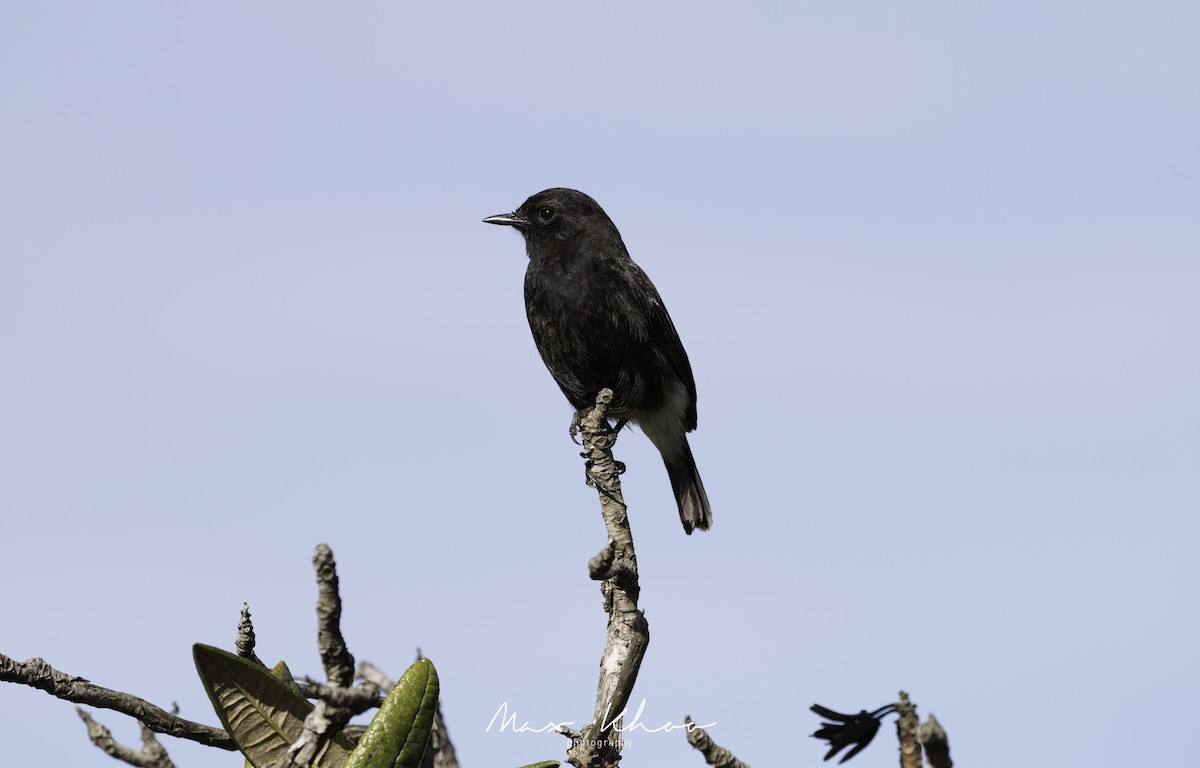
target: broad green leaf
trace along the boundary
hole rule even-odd
[[[402,676],[385,700],[347,761],[345,768],[418,768],[428,744],[440,688],[436,669],[429,659],[421,659],[412,665]]]
[[[248,660],[217,648],[196,643],[193,647],[196,666],[205,688],[222,723],[242,752],[254,766],[269,766],[284,759],[289,746],[300,736],[305,718],[314,707],[308,700],[294,691],[294,682],[289,686],[277,679],[273,673]],[[341,768],[354,745],[343,733],[339,733],[318,752],[313,764],[319,768]]]

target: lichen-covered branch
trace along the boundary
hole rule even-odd
[[[576,735],[567,753],[567,761],[578,768],[613,768],[619,764],[622,744],[620,727],[649,639],[648,624],[637,603],[639,592],[637,564],[632,535],[618,477],[622,470],[611,453],[617,437],[607,422],[606,411],[613,398],[612,390],[604,389],[597,395],[596,406],[579,422],[589,484],[597,489],[608,540],[603,550],[588,563],[592,579],[600,580],[604,608],[609,615],[606,647],[602,656],[593,721]]]
[[[380,706],[383,700],[379,687],[370,681],[366,681],[350,688],[344,688],[322,684],[306,678],[304,688],[306,697],[319,699],[335,707],[348,710],[350,718]]]
[[[157,739],[154,732],[143,723],[139,723],[143,747],[139,752],[118,742],[107,727],[97,722],[82,708],[76,707],[76,712],[86,725],[89,737],[93,744],[114,758],[139,768],[175,768],[165,749]]]
[[[340,621],[342,606],[339,591],[339,583],[332,551],[327,544],[319,544],[314,552],[313,565],[317,575],[318,591],[317,611],[318,621],[318,647],[329,685],[346,688],[352,684],[354,675],[354,660],[347,648],[340,629]]]
[[[948,738],[946,733],[932,712],[927,721],[920,726],[917,733],[917,738],[924,750],[926,765],[930,768],[953,768],[953,763],[950,757]]]
[[[350,690],[354,675],[354,660],[347,648],[340,629],[341,603],[338,578],[332,550],[324,543],[317,546],[312,559],[318,586],[317,614],[318,618],[318,648],[328,681],[328,686],[320,686],[308,681],[308,685],[319,697],[313,710],[306,716],[300,737],[290,747],[283,768],[297,768],[310,765],[316,754],[327,741],[345,728],[350,718],[367,708],[365,704],[367,697],[378,699],[379,689],[372,683],[366,683],[357,690]]]
[[[361,661],[358,665],[356,676],[359,679],[374,683],[385,696],[394,686],[395,682],[388,674],[370,662],[366,661]]]
[[[919,723],[915,705],[911,703],[908,694],[902,689],[899,693],[899,700],[896,705],[896,709],[899,715],[896,726],[900,749],[900,762],[901,768],[921,768],[921,748],[917,739],[917,734]]]
[[[248,603],[243,603],[235,639],[235,648],[238,655],[266,668],[266,666],[255,654],[256,639]]]
[[[704,756],[706,763],[714,768],[751,768],[748,764],[741,761],[730,751],[717,745],[711,738],[704,729],[696,725],[690,716],[685,716],[685,722],[687,726],[686,735],[688,742]]]
[[[98,686],[83,678],[72,676],[55,669],[43,659],[35,658],[21,663],[0,653],[0,681],[19,683],[43,690],[58,698],[76,703],[117,711],[135,718],[155,732],[193,741],[231,751],[237,748],[232,739],[225,731],[178,717],[136,696]]]

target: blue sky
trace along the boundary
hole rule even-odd
[[[634,697],[646,702],[642,722],[717,721],[710,735],[754,765],[817,764],[822,754],[807,707],[876,708],[907,688],[923,713],[936,712],[964,766],[1187,764],[1195,753],[1192,695],[1199,685],[1197,593],[1200,274],[1200,58],[1195,5],[1179,2],[658,4],[365,4],[336,10],[313,3],[170,4],[7,3],[0,12],[0,578],[6,586],[0,648],[216,722],[189,660],[193,641],[231,646],[241,602],[252,604],[262,658],[317,675],[310,554],[327,541],[339,561],[350,650],[399,676],[419,646],[439,665],[447,724],[464,766],[514,766],[563,756],[561,736],[486,732],[501,703],[533,724],[589,718],[605,619],[584,563],[604,542],[597,505],[566,432],[570,409],[537,358],[522,312],[523,247],[517,234],[479,223],[551,185],[581,188],[603,204],[668,303],[697,373],[700,428],[691,441],[715,511],[713,532],[684,537],[658,456],[640,433],[619,441],[652,639]],[[0,744],[12,764],[106,765],[67,704],[30,689],[0,685]],[[701,764],[678,733],[633,735],[626,765]],[[233,765],[232,756],[166,739],[179,766]],[[855,765],[894,765],[891,725]],[[121,739],[137,742],[132,720],[100,713]]]

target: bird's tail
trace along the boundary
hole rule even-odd
[[[690,535],[694,529],[707,530],[712,526],[712,510],[690,448],[683,435],[681,450],[670,453],[663,451],[664,462],[677,502],[681,521],[686,533]]]

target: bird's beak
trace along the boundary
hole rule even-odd
[[[485,223],[512,226],[521,229],[528,225],[528,221],[514,213],[503,214],[488,217],[481,220]]]

